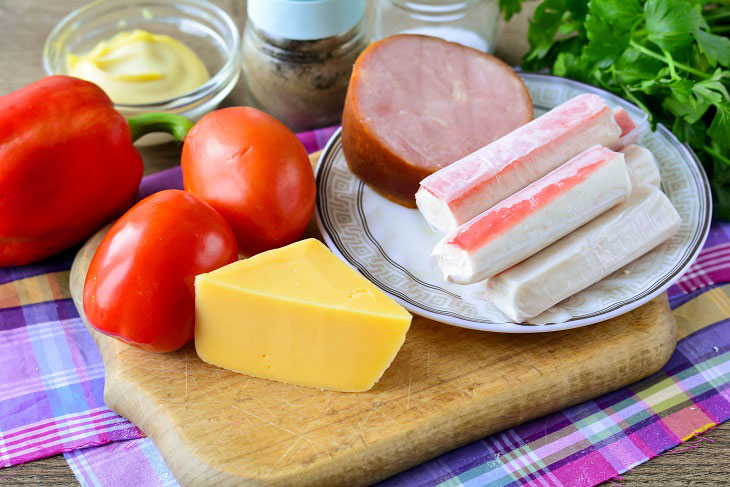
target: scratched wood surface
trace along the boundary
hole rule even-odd
[[[83,0],[26,0],[19,2],[0,0],[0,68],[0,95],[17,89],[43,76],[40,62],[42,45],[47,34],[59,19],[75,8],[87,2]],[[665,454],[633,469],[627,473],[619,483],[625,486],[641,486],[726,485],[730,470],[730,423],[725,423],[716,430],[705,435],[708,440],[702,442],[697,448],[681,454]],[[63,457],[60,455],[0,470],[0,487],[21,485],[51,487],[76,485],[76,480]],[[526,46],[524,35],[527,15],[520,15],[503,30],[496,53],[511,63],[516,63]],[[141,149],[145,164],[145,175],[179,164],[179,148],[172,144]],[[217,0],[242,27],[245,19],[245,0]],[[241,103],[241,92],[238,86],[223,105]],[[528,2],[528,12],[533,9]]]

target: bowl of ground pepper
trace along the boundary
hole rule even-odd
[[[244,29],[242,66],[247,93],[252,103],[281,121],[295,132],[339,123],[352,67],[359,54],[368,45],[369,37],[365,17],[366,0],[249,0],[247,7],[249,21]]]

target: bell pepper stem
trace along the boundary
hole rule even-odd
[[[194,126],[194,122],[180,115],[168,113],[143,113],[145,114],[136,115],[128,118],[132,139],[134,141],[149,133],[158,132],[168,133],[172,135],[175,141],[182,142],[190,129]]]

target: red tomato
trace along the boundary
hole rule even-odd
[[[302,234],[311,218],[315,201],[315,184],[312,168],[303,145],[292,132],[274,118],[256,109],[245,107],[232,107],[213,112],[203,117],[186,136],[181,161],[185,189],[203,199],[216,209],[230,224],[236,236],[240,250],[250,255],[291,243]]]
[[[194,279],[196,275],[211,271],[237,260],[237,249],[234,235],[229,225],[213,208],[195,196],[180,190],[166,190],[152,195],[139,202],[118,220],[103,239],[90,264],[84,287],[84,309],[89,323],[97,330],[144,349],[160,352],[172,351],[181,347],[193,338],[194,324]]]

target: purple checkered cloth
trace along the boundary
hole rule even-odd
[[[670,360],[659,373],[635,384],[598,398],[491,436],[450,452],[379,483],[378,487],[485,486],[505,487],[528,486],[551,487],[555,486],[590,487],[615,477],[706,430],[730,418],[730,318],[708,326],[681,340]],[[83,486],[123,487],[127,484],[130,470],[146,472],[134,483],[138,487],[178,486],[151,440],[145,438],[67,453],[66,459]]]
[[[40,264],[16,269],[0,269],[0,467],[21,463],[70,450],[140,437],[141,433],[136,427],[108,409],[103,402],[104,371],[100,356],[93,340],[79,318],[71,299],[64,295],[61,282],[67,279],[73,251]]]
[[[0,270],[0,466],[12,465],[63,452],[82,486],[177,486],[175,481],[153,444],[133,425],[109,410],[103,403],[103,367],[98,351],[75,310],[68,293],[68,272],[74,253],[75,248],[45,262],[21,268]],[[591,486],[615,476],[652,457],[730,418],[730,322],[721,320],[683,338],[665,369],[649,379],[580,405],[500,433],[451,452],[382,482],[381,486],[484,486],[542,485]],[[730,224],[715,224],[705,247],[696,264],[669,292],[673,308],[705,299],[715,302],[725,297],[730,310],[730,289],[724,295],[724,283],[730,282]],[[165,188],[181,187],[181,174],[178,167],[145,178],[139,192],[141,197]],[[299,135],[310,153],[322,147],[335,129],[331,128]]]

